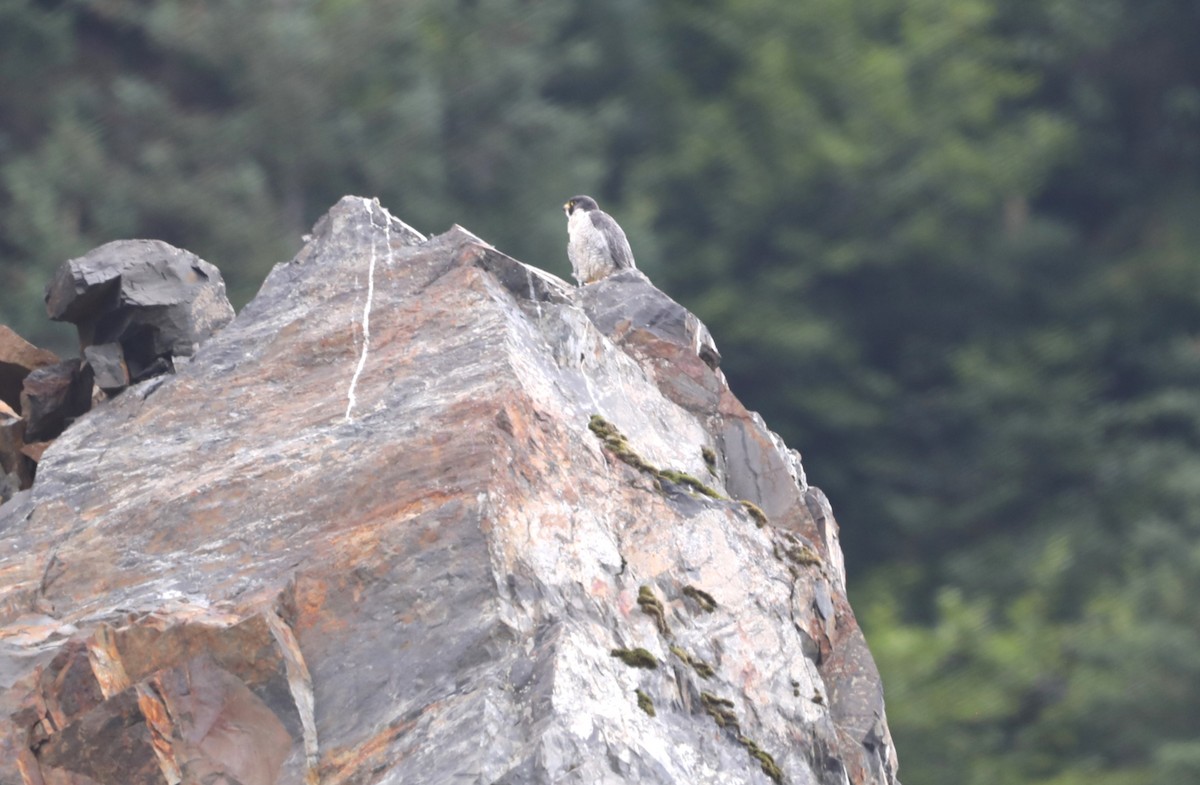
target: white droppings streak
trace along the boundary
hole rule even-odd
[[[542,321],[543,317],[540,299],[537,296],[534,284],[534,275],[531,268],[526,265],[526,274],[529,294],[529,298],[535,305],[539,323]]]
[[[348,390],[348,402],[345,417],[346,422],[350,421],[353,408],[356,402],[355,391],[358,379],[364,368],[369,351],[370,337],[369,321],[374,291],[374,275],[377,258],[374,237],[372,234],[368,275],[367,295],[362,318],[362,348],[359,360]],[[390,250],[390,223],[385,220],[384,226],[386,247]]]

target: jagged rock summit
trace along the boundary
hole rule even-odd
[[[369,200],[345,197],[320,221],[297,258],[274,268],[255,300],[172,374],[144,381],[81,417],[44,452],[35,483],[0,509],[0,785],[200,783],[600,783],[885,785],[897,781],[878,674],[848,604],[836,525],[823,494],[807,485],[799,459],[728,391],[713,341],[695,318],[633,271],[578,289],[500,253],[461,228],[427,239]]]

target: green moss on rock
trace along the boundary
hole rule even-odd
[[[605,447],[621,460],[636,469],[657,475],[659,471],[657,467],[641,458],[630,446],[626,438],[617,428],[600,415],[594,413],[589,419],[589,428],[596,436],[600,438]]]
[[[655,619],[659,631],[665,636],[671,634],[666,621],[664,607],[661,602],[653,593],[652,589],[647,585],[642,585],[639,589],[637,602],[643,613],[649,615]]]
[[[782,772],[770,754],[764,751],[752,740],[744,736],[739,736],[738,740],[747,750],[751,757],[758,761],[763,772],[775,782],[778,783],[783,783],[783,776]]]
[[[736,716],[733,711],[733,702],[706,692],[700,692],[701,702],[705,710],[721,728],[737,729],[739,726]]]
[[[719,606],[714,598],[708,593],[689,585],[685,585],[682,589],[682,593],[695,601],[705,613],[711,613]]]
[[[725,498],[724,496],[698,479],[687,473],[672,469],[658,470],[658,478],[683,486],[714,499],[721,499]]]
[[[691,490],[714,499],[722,499],[726,498],[717,491],[691,475],[674,469],[660,469],[642,458],[631,447],[626,437],[612,424],[599,414],[592,414],[589,421],[589,428],[602,442],[606,448],[622,461],[635,468],[652,475],[661,482],[665,481],[684,486]]]
[[[715,675],[715,671],[713,667],[701,659],[692,655],[677,645],[671,645],[669,648],[670,652],[683,662],[691,667],[701,678],[708,679]]]
[[[740,500],[740,503],[755,521],[759,528],[766,526],[769,522],[768,517],[762,509],[754,503],[747,500]]]
[[[655,656],[650,652],[644,648],[639,647],[633,649],[615,648],[610,651],[610,656],[620,659],[626,666],[650,669],[656,669],[659,663]]]
[[[802,538],[790,532],[776,530],[777,537],[773,545],[774,556],[782,561],[789,562],[794,566],[792,570],[794,576],[800,572],[795,567],[823,566],[823,561],[813,546]]]

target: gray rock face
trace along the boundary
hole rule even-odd
[[[92,369],[96,386],[106,393],[115,394],[128,386],[131,380],[128,367],[125,361],[123,348],[120,343],[114,342],[89,346],[82,351],[85,364]]]
[[[891,785],[896,769],[879,678],[848,604],[836,525],[825,497],[805,482],[799,459],[729,392],[707,330],[643,278],[619,275],[581,290],[511,259],[459,227],[428,240],[371,201],[347,196],[322,219],[296,260],[277,266],[254,301],[174,375],[146,381],[82,417],[44,453],[35,485],[0,508],[0,785],[71,783],[381,783],[587,783]]]

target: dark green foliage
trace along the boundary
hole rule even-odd
[[[0,111],[6,119],[0,134],[0,272],[8,284],[0,295],[0,320],[35,339],[69,349],[69,330],[52,331],[41,312],[41,290],[56,264],[113,238],[154,237],[185,247],[221,267],[235,307],[250,299],[270,266],[294,254],[310,224],[345,192],[379,197],[390,210],[425,232],[441,232],[459,221],[504,250],[554,271],[566,272],[563,219],[558,207],[566,196],[595,188],[619,110],[554,101],[548,94],[599,33],[579,28],[567,3],[530,8],[517,0],[482,3],[365,0],[285,4],[230,0],[200,3],[166,0],[152,4],[0,2]]]
[[[636,689],[635,693],[638,705],[645,713],[651,717],[656,717],[655,705],[649,695],[640,689]]]
[[[565,274],[564,198],[590,192],[627,228],[640,268],[705,321],[721,347],[733,391],[807,457],[809,477],[834,500],[856,608],[886,680],[889,717],[907,782],[1137,785],[1195,780],[1200,709],[1200,402],[1200,118],[1200,13],[1192,0],[730,0],[537,4],[373,0],[0,3],[0,319],[36,341],[69,351],[73,331],[46,323],[40,294],[55,265],[112,238],[155,237],[184,247],[220,266],[239,307],[320,213],[346,192],[378,197],[398,216],[429,233],[459,222],[523,260]],[[647,464],[612,425],[594,417],[590,426],[610,454],[659,480],[715,496],[700,480]],[[795,570],[822,568],[814,549],[780,538],[775,553]]]
[[[1191,594],[1200,528],[1200,397],[1200,265],[1200,144],[1200,50],[1191,42],[1200,20],[1194,2],[1107,0],[769,3],[664,3],[673,69],[659,156],[636,174],[650,194],[661,264],[651,276],[698,313],[716,334],[733,389],[809,458],[809,477],[829,493],[839,517],[855,604],[884,673],[889,713],[906,780],[934,783],[1142,783],[1181,763],[1161,752],[1191,740],[1200,719],[1200,619],[1173,599]],[[818,566],[812,549],[780,547],[782,558]]]

